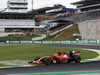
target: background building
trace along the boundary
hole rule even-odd
[[[34,19],[35,13],[32,13],[28,12],[28,1],[26,0],[8,0],[7,5],[8,5],[6,10],[1,12],[0,13],[0,32],[12,32],[19,31],[17,32],[21,31],[19,32],[26,32],[24,31],[28,32],[26,31],[30,32],[28,31],[33,32],[34,31],[35,25],[35,20]]]
[[[28,1],[26,0],[8,0],[7,5],[7,11],[5,12],[15,12],[22,13],[20,12],[25,13],[28,11]]]
[[[28,1],[26,0],[8,0],[7,5],[7,9],[6,10],[1,12],[0,15],[0,32],[16,32],[14,31],[23,32],[28,32],[26,31],[30,32],[28,31],[33,32],[34,31],[35,25],[34,16],[36,15],[33,13],[29,13],[28,10]]]

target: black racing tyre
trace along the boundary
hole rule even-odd
[[[48,58],[44,59],[45,66],[46,65],[50,65],[51,64],[51,60]]]
[[[81,57],[77,56],[75,58],[75,62],[78,63],[82,62],[81,61]]]
[[[67,63],[70,63],[72,61],[70,60],[69,59]]]
[[[51,64],[53,64],[53,60],[51,60]]]
[[[36,61],[40,59],[40,57],[37,57],[33,60]]]

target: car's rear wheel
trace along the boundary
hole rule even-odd
[[[40,57],[37,57],[33,60],[36,61],[40,59]]]
[[[44,59],[45,66],[46,65],[50,65],[51,64],[51,60],[48,58]]]
[[[75,62],[78,63],[82,62],[81,61],[81,57],[77,56],[75,58]]]

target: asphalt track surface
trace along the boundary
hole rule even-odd
[[[45,66],[41,66],[27,67],[13,68],[0,69],[0,75],[7,75],[8,73],[8,75],[12,74],[16,74],[29,73],[38,73],[53,72],[64,72],[79,71],[83,71],[96,70],[100,70],[100,61],[95,61],[91,62],[87,62],[79,63],[74,63],[60,64],[56,64]],[[53,46],[67,47],[76,48],[92,49],[95,49],[100,50],[100,45],[88,45],[90,44],[86,45],[82,45],[68,44],[43,44],[41,45]],[[5,43],[1,44],[0,42],[0,46],[5,46],[12,45],[14,44],[3,44]],[[15,43],[14,45],[16,45]],[[40,45],[42,44],[38,44]]]

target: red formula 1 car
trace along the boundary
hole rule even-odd
[[[42,58],[37,57],[33,60],[35,61],[30,61],[27,63],[32,64],[46,64],[44,65],[57,64],[62,63],[69,62],[73,61],[77,63],[80,63],[81,60],[80,53],[79,51],[70,51],[70,53],[68,54],[64,52],[59,52],[53,56],[41,57]]]

